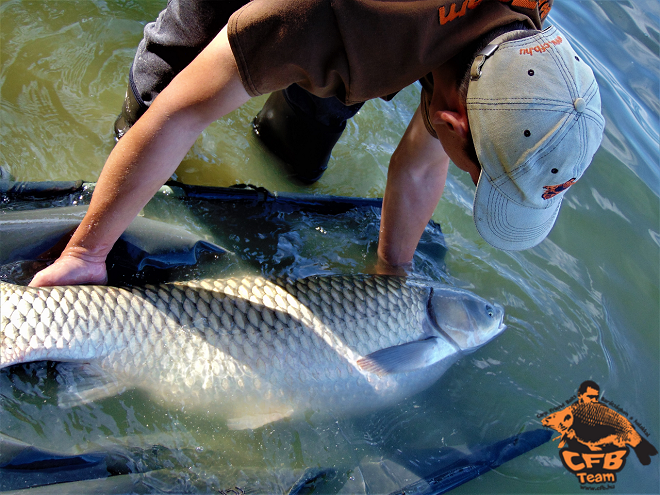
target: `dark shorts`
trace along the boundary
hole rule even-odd
[[[232,14],[247,2],[243,0],[170,0],[155,22],[150,23],[145,27],[143,39],[140,43],[129,76],[129,83],[140,105],[146,109],[174,77],[190,63],[223,28]],[[293,84],[283,92],[287,102],[320,123],[328,126],[335,127],[355,115],[363,103],[347,106],[334,97],[328,98],[320,98]]]

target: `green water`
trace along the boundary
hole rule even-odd
[[[549,16],[597,73],[607,124],[603,144],[587,174],[569,191],[555,229],[539,247],[520,253],[497,252],[478,237],[470,215],[474,188],[467,175],[453,168],[433,219],[442,225],[447,246],[446,273],[430,272],[506,306],[508,330],[498,340],[457,364],[430,391],[383,413],[326,424],[276,424],[251,432],[230,433],[213,415],[164,408],[137,392],[67,411],[60,411],[44,386],[52,382],[48,369],[28,367],[25,375],[0,374],[0,424],[1,432],[44,448],[70,449],[116,442],[140,446],[164,444],[163,462],[173,468],[155,471],[138,480],[88,486],[88,492],[124,493],[135,484],[141,492],[219,491],[241,481],[266,491],[288,472],[311,466],[355,466],[367,456],[377,459],[400,447],[428,448],[492,442],[540,425],[536,415],[569,399],[583,380],[596,380],[604,396],[617,403],[646,428],[651,444],[660,447],[660,255],[659,77],[660,7],[654,1],[558,1]],[[154,19],[166,1],[3,1],[0,5],[1,72],[0,77],[0,164],[20,181],[96,179],[113,144],[112,125],[122,101],[130,65],[145,23]],[[176,172],[182,183],[222,186],[246,182],[275,191],[371,197],[383,196],[388,160],[419,101],[419,89],[413,86],[401,92],[392,102],[369,101],[349,125],[321,182],[307,188],[290,183],[283,167],[252,135],[250,124],[265,98],[256,99],[207,129]],[[335,225],[330,218],[319,225],[300,223],[309,233],[287,237],[295,273],[321,273],[325,271],[368,271],[377,233],[373,218],[366,216]],[[455,493],[579,493],[579,482],[560,463],[556,442],[551,442],[457,489]],[[648,466],[641,466],[632,452],[611,493],[659,493],[659,456]],[[204,222],[179,206],[162,214],[202,229]],[[416,256],[417,270],[429,263],[426,256]]]

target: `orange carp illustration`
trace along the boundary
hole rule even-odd
[[[598,401],[598,386],[593,382],[584,382],[589,384],[585,387],[581,386],[578,395],[579,401],[542,419],[542,424],[555,430],[562,434],[554,440],[560,439],[559,448],[563,447],[569,441],[577,442],[587,447],[592,451],[599,451],[608,446],[624,447],[629,446],[634,450],[641,464],[648,465],[651,461],[650,457],[658,453],[657,449],[637,432],[629,420],[617,412]]]

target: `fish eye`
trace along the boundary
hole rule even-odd
[[[486,305],[486,312],[488,316],[492,318],[494,315],[494,310],[492,306],[488,305]]]

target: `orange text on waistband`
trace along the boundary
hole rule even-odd
[[[531,47],[525,48],[521,48],[519,54],[523,55],[527,54],[532,55],[536,52],[537,53],[543,53],[549,48],[554,45],[555,46],[561,44],[563,40],[560,35],[556,37],[556,38],[548,42]]]
[[[443,6],[439,7],[439,19],[441,26],[456,19],[462,17],[466,14],[468,9],[474,9],[484,0],[463,0],[463,2],[452,3],[449,7]],[[499,0],[503,3],[510,3],[511,6],[533,10],[539,6],[539,0]],[[548,0],[540,0],[541,4],[541,18],[544,19],[550,9]]]
[[[452,3],[449,9],[448,13],[445,6],[441,6],[439,9],[439,14],[440,24],[443,25],[465,15],[468,8],[473,9],[479,5],[483,0],[464,0],[461,5],[460,10],[457,10],[457,3]]]

